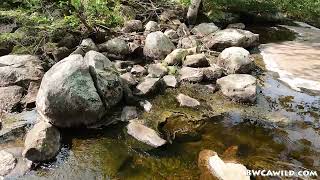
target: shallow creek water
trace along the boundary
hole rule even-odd
[[[210,149],[215,151],[225,160],[235,160],[242,163],[250,169],[269,169],[273,170],[292,169],[308,169],[320,171],[320,96],[303,92],[295,91],[278,79],[279,74],[269,71],[256,74],[259,80],[259,93],[256,105],[240,105],[229,101],[218,92],[214,92],[203,85],[183,86],[177,89],[165,90],[167,91],[151,100],[154,109],[149,113],[142,114],[140,119],[144,119],[152,126],[153,122],[167,117],[173,113],[180,113],[191,119],[198,116],[197,112],[209,112],[214,115],[208,115],[202,128],[197,131],[198,135],[197,139],[182,139],[173,141],[173,143],[157,149],[151,149],[136,141],[126,134],[125,124],[119,124],[97,130],[67,130],[63,132],[64,144],[62,149],[55,161],[41,165],[21,179],[81,179],[85,180],[98,179],[198,179],[200,173],[197,166],[198,153],[203,149]],[[197,110],[178,107],[174,97],[180,92],[198,99],[204,105]],[[259,32],[263,38],[270,36],[283,38],[283,32],[287,35],[287,39],[292,40],[292,33],[283,30],[265,33]],[[120,114],[117,110],[112,118],[118,118]],[[264,62],[258,60],[259,65]],[[275,37],[274,42],[280,39]],[[238,149],[235,153],[232,149]]]

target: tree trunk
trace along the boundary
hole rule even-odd
[[[196,23],[198,13],[200,5],[202,0],[191,0],[191,5],[190,5],[188,10],[187,17],[189,25],[192,25]]]

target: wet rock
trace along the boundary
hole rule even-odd
[[[181,48],[186,49],[195,47],[199,46],[201,42],[200,43],[200,39],[199,41],[196,36],[192,35],[191,36],[185,37],[180,39],[178,43],[178,48]]]
[[[153,21],[149,21],[145,26],[145,34],[147,34],[161,30],[160,29],[160,27],[157,22]]]
[[[60,148],[60,133],[57,129],[47,122],[43,121],[41,121],[35,125],[27,134],[25,140],[24,147],[23,156],[27,159],[34,162],[39,162],[51,160],[53,158],[57,155]]]
[[[190,32],[187,26],[183,23],[181,24],[180,25],[177,30],[177,33],[179,37],[185,37],[190,36],[191,33]]]
[[[0,107],[0,112],[4,112],[2,111],[9,112],[18,111],[22,108],[20,102],[22,100],[23,92],[23,88],[19,86],[11,86],[7,87],[0,87],[0,100],[1,104]]]
[[[178,65],[182,64],[182,62],[189,53],[187,49],[176,49],[173,51],[168,55],[167,56],[164,60],[163,62],[168,65],[170,66],[174,65]]]
[[[122,31],[126,33],[135,32],[141,31],[143,29],[143,25],[141,21],[139,20],[130,20],[126,22],[125,22],[124,26],[122,30]]]
[[[162,82],[160,78],[150,78],[146,77],[140,84],[138,84],[136,88],[137,92],[137,93],[135,94],[144,96],[153,94],[157,91],[160,91],[162,88]]]
[[[196,54],[194,55],[190,55],[186,56],[186,58],[183,62],[183,66],[194,67],[208,67],[210,65],[205,55],[206,54]]]
[[[195,24],[197,19],[199,8],[202,1],[203,0],[192,0],[190,5],[188,11],[187,15],[188,23],[191,25]]]
[[[203,150],[199,153],[198,160],[198,167],[201,173],[200,178],[200,180],[214,180],[216,179],[212,173],[211,174],[209,163],[209,158],[216,155],[216,153],[214,151],[210,150]]]
[[[148,34],[146,39],[144,49],[143,51],[145,56],[152,59],[161,59],[165,57],[175,49],[175,47],[168,37],[161,32],[159,31]]]
[[[139,104],[143,109],[145,112],[150,112],[152,108],[152,105],[149,101],[145,100],[144,101],[140,101]]]
[[[226,27],[228,28],[231,29],[229,28],[238,29],[245,29],[245,24],[241,23],[233,23],[235,24],[230,24]]]
[[[0,177],[3,176],[7,175],[8,174],[15,168],[16,164],[16,159],[12,154],[5,151],[6,150],[1,150],[0,153]]]
[[[2,87],[14,85],[18,85],[23,87],[28,88],[30,82],[33,81],[39,81],[43,78],[44,71],[41,65],[42,63],[40,59],[36,56],[28,55],[8,55],[0,57],[0,87]]]
[[[166,36],[172,40],[178,39],[179,37],[178,33],[176,33],[178,32],[172,29],[167,29],[164,33]]]
[[[138,116],[137,108],[134,106],[127,106],[123,108],[121,116],[121,121],[125,122],[133,119],[136,119]]]
[[[186,81],[195,83],[200,82],[203,80],[203,71],[201,69],[197,68],[186,67],[182,67],[179,72],[180,76],[180,80],[182,81]]]
[[[247,169],[244,165],[236,163],[231,163],[233,162],[227,163],[223,162],[223,161],[217,154],[215,155],[210,157],[209,160],[209,167],[211,172],[216,178],[224,180],[231,180],[235,179],[244,180],[250,180],[250,176],[247,176],[246,173]]]
[[[92,124],[101,118],[105,112],[105,107],[98,93],[92,78],[90,74],[88,66],[81,55],[71,55],[53,66],[45,75],[42,81],[38,94],[36,103],[38,112],[51,123],[59,127],[71,127]]]
[[[259,35],[253,33],[249,31],[237,29],[226,29],[211,34],[203,38],[202,40],[206,48],[213,49],[222,50],[226,48],[234,46],[247,48],[256,46],[259,42]]]
[[[201,69],[203,73],[203,80],[206,81],[215,81],[221,77],[222,77],[223,73],[223,69],[222,68],[218,66],[213,64],[213,65],[209,66],[211,67],[206,67]]]
[[[101,51],[105,51],[111,54],[118,55],[128,55],[130,53],[128,44],[122,39],[118,38],[115,38],[110,40],[105,43],[99,45],[99,50]]]
[[[156,63],[158,64],[150,64],[148,67],[148,71],[149,75],[147,76],[154,77],[162,77],[168,73],[168,69],[160,63]]]
[[[221,67],[225,69],[225,73],[227,74],[246,73],[250,73],[253,68],[253,61],[250,57],[250,53],[245,49],[240,47],[232,47],[224,49],[218,58],[217,64]]]
[[[24,147],[12,147],[14,148],[9,148],[4,150],[11,154],[16,158],[16,164],[15,168],[11,170],[9,174],[6,175],[6,178],[11,179],[15,179],[24,175],[28,172],[29,172],[32,166],[32,161],[31,161],[27,159],[22,156],[23,148]]]
[[[127,127],[128,133],[128,134],[132,136],[136,139],[153,147],[159,147],[165,144],[167,142],[159,136],[157,132],[152,129],[145,126],[139,123],[135,122],[130,122]]]
[[[179,94],[176,98],[180,105],[180,106],[185,107],[196,107],[200,105],[200,102],[195,99],[183,94]]]
[[[134,76],[129,72],[128,72],[126,73],[125,73],[120,76],[122,80],[124,80],[129,86],[133,86],[137,85],[138,82]]]
[[[11,141],[24,136],[28,128],[36,123],[37,119],[37,114],[35,110],[31,110],[33,111],[25,111],[21,113],[15,114],[6,114],[2,116],[2,129],[0,131],[0,143],[3,143]]]
[[[143,66],[139,65],[134,65],[131,70],[131,73],[135,75],[143,75],[147,73],[147,71]]]
[[[193,34],[199,37],[203,37],[210,34],[215,32],[219,30],[219,28],[213,23],[202,23],[194,27],[191,31]]]
[[[176,76],[171,75],[167,75],[163,77],[163,80],[166,86],[166,87],[170,87],[175,88],[178,86],[178,83],[175,77]]]
[[[218,79],[217,82],[223,94],[228,97],[234,101],[239,102],[248,102],[252,103],[255,102],[256,98],[256,78],[250,75],[242,74],[232,74],[225,77]]]

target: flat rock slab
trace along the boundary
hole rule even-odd
[[[196,107],[200,105],[200,102],[195,99],[190,97],[183,94],[179,94],[176,98],[180,105],[180,106],[189,107]]]
[[[136,139],[153,147],[159,147],[165,144],[166,142],[165,140],[160,137],[159,136],[156,131],[141,124],[136,122],[130,122],[127,127],[128,133],[128,134],[132,136]]]
[[[255,102],[256,98],[256,80],[257,82],[256,78],[250,75],[244,74],[232,74],[225,77],[218,79],[217,82],[223,94],[228,97],[237,102],[248,102],[252,103]]]

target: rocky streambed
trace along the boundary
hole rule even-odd
[[[84,55],[72,55],[56,64],[45,76],[46,84],[42,83],[40,89],[43,99],[31,99],[31,104],[37,101],[38,111],[41,115],[40,121],[46,120],[60,128],[61,147],[57,155],[51,160],[34,164],[29,172],[22,168],[16,174],[28,174],[21,176],[10,175],[18,179],[174,179],[199,179],[205,173],[197,161],[207,154],[215,155],[209,152],[199,153],[206,149],[215,151],[224,161],[235,161],[244,165],[249,169],[270,169],[274,170],[285,169],[307,169],[320,171],[320,159],[318,155],[320,150],[320,124],[319,119],[320,97],[316,92],[296,91],[281,80],[276,72],[269,71],[257,50],[263,48],[250,48],[257,45],[256,35],[248,31],[239,30],[239,25],[221,31],[213,24],[202,24],[191,30],[183,24],[161,33],[156,22],[149,22],[145,27],[146,37],[134,34],[135,40],[130,40],[131,36],[117,38],[96,46],[90,39],[86,39],[73,53]],[[0,149],[13,149],[23,147],[24,135],[37,120],[35,111],[22,114],[4,114],[2,131]],[[266,26],[260,32],[258,28],[248,28],[259,35],[261,40],[271,35],[276,42],[286,40],[282,36],[289,34],[288,40],[295,35],[292,31],[272,27],[268,34],[264,34]],[[142,52],[148,59],[157,59],[151,63],[126,61],[123,57],[133,57]],[[131,22],[123,29],[130,32],[142,29],[139,22]],[[12,123],[22,123],[21,128],[13,128],[17,132],[9,134],[5,132]],[[61,110],[58,102],[66,100],[70,103]],[[119,72],[126,85],[120,87],[121,80],[116,77]],[[71,96],[67,95],[83,88],[87,90]],[[144,132],[156,137],[151,139],[138,132]],[[241,46],[247,48],[250,52],[242,48],[226,48],[230,46]],[[61,84],[62,90],[53,88],[55,84]],[[75,125],[88,127],[65,129]],[[45,157],[53,155],[51,147]],[[29,87],[23,91],[22,98],[27,94]],[[247,73],[252,75],[232,75],[236,73]],[[112,108],[108,114],[104,115],[104,110]],[[39,161],[40,156],[28,156]],[[225,50],[220,53],[208,49]],[[91,66],[88,69],[82,65],[87,63]],[[69,74],[63,73],[65,69],[71,70]],[[104,121],[98,121],[102,116],[106,117]],[[70,119],[61,118],[67,114]],[[129,125],[126,121],[134,119]],[[112,61],[116,69],[110,66]],[[9,104],[14,110],[15,104]],[[28,86],[32,80],[27,79]],[[85,98],[87,105],[81,101]],[[94,51],[107,52],[101,54]],[[63,89],[71,89],[67,93]],[[56,96],[66,99],[52,98]],[[127,45],[128,37],[131,44]],[[204,43],[198,48],[193,47]],[[113,91],[103,91],[108,88]],[[48,129],[52,127],[41,126]]]

